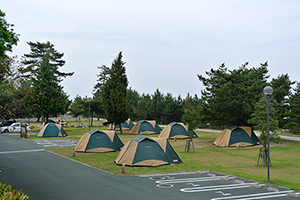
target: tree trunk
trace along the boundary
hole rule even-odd
[[[121,134],[123,134],[122,129],[121,123],[119,123],[120,133]]]
[[[262,159],[262,167],[267,167],[268,161],[268,151],[266,147],[262,147],[261,149],[260,147],[258,158],[257,165],[258,167],[260,158]],[[269,166],[273,166],[271,164],[271,159],[269,159]]]

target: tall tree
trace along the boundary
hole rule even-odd
[[[267,101],[265,97],[265,96],[259,100],[255,105],[255,109],[254,113],[251,114],[251,118],[249,119],[249,123],[253,124],[255,129],[260,131],[261,132],[260,139],[261,143],[263,146],[260,150],[259,156],[263,159],[264,166],[266,166],[267,160],[268,160],[267,155],[268,155],[267,150],[267,146],[268,142],[267,138],[268,134],[267,107]],[[276,104],[276,100],[274,100],[271,95],[270,99],[269,116],[269,126],[270,140],[279,143],[281,140],[277,133],[278,127],[278,120],[276,116],[276,112],[274,108]]]
[[[243,64],[239,69],[231,70],[233,71],[227,69],[223,63],[218,70],[211,69],[210,71],[205,73],[210,77],[206,79],[203,75],[198,75],[199,80],[202,81],[205,88],[202,92],[202,99],[207,103],[206,114],[213,124],[221,125],[248,125],[247,119],[248,120],[254,109],[254,105],[258,100],[262,90],[266,84],[267,77],[267,62],[260,65],[260,67],[248,69],[248,63]]]
[[[186,146],[186,152],[189,153],[190,149],[190,144],[192,143],[193,145],[193,136],[192,131],[203,122],[204,117],[203,112],[203,104],[199,104],[196,102],[190,99],[189,99],[185,102],[184,113],[181,119],[183,123],[189,126],[189,133],[190,137],[187,141]]]
[[[171,93],[167,93],[165,97],[165,106],[163,109],[163,113],[164,119],[163,123],[177,122],[180,121],[180,120],[182,116],[184,111],[183,108],[182,103],[180,97],[177,99],[173,97]]]
[[[9,119],[7,118],[16,117],[15,115],[16,107],[13,105],[16,101],[12,98],[15,91],[15,87],[10,79],[13,75],[13,69],[12,69],[15,58],[10,58],[7,54],[7,52],[12,52],[13,45],[16,45],[19,40],[19,34],[16,34],[13,29],[14,25],[7,22],[5,18],[5,13],[0,9],[0,118]]]
[[[288,107],[288,98],[292,93],[291,94],[292,85],[296,82],[292,82],[290,79],[288,74],[284,74],[286,75],[281,75],[276,78],[273,78],[271,82],[272,87],[274,91],[273,93],[273,97],[276,101],[277,103],[275,108],[279,122],[279,126],[280,128],[284,128],[287,123]]]
[[[143,94],[140,101],[138,102],[137,111],[138,119],[148,119],[150,115],[149,114],[151,107],[150,109],[151,103],[151,96],[148,94]]]
[[[120,52],[116,59],[113,62],[110,71],[110,78],[106,82],[103,89],[103,103],[106,114],[107,119],[110,123],[119,124],[121,134],[122,132],[121,123],[124,123],[128,119],[130,110],[130,106],[128,100],[127,90],[128,82],[126,74],[125,64],[122,60],[122,52]]]
[[[291,129],[289,130],[293,133],[300,133],[300,83],[298,82],[295,89],[294,90],[294,94],[290,95],[290,97],[288,101],[289,105],[288,110],[289,110],[287,116],[287,123],[286,128]]]
[[[71,102],[68,99],[68,95],[63,91],[63,87],[58,84],[66,77],[74,74],[61,72],[57,69],[65,64],[65,62],[62,58],[64,54],[59,52],[54,49],[54,45],[49,42],[43,43],[38,42],[34,43],[29,41],[29,43],[31,50],[30,54],[25,54],[25,59],[23,62],[24,66],[21,71],[24,73],[24,77],[29,78],[32,82],[31,90],[26,97],[25,101],[28,106],[33,114],[38,117],[42,115],[46,121],[51,116],[55,116],[66,113],[66,112]]]
[[[156,89],[156,90],[152,96],[151,106],[149,111],[150,117],[158,122],[162,122],[163,114],[163,110],[165,106],[164,96],[163,93],[160,92],[159,89]]]
[[[109,78],[110,69],[104,65],[100,66],[102,67],[96,67],[101,70],[100,71],[98,75],[97,76],[98,78],[97,83],[94,87],[94,97],[102,97],[103,89],[104,86],[106,82]]]
[[[127,91],[128,96],[128,100],[131,108],[130,114],[130,118],[133,120],[137,120],[138,118],[138,103],[141,98],[138,92],[134,90],[131,88],[130,87]]]
[[[77,118],[79,124],[80,122],[80,116],[84,114],[86,109],[86,106],[81,96],[77,95],[74,99],[74,100],[71,105],[70,108],[70,112],[73,117]]]
[[[7,22],[5,18],[5,14],[4,12],[0,10],[0,58],[2,59],[5,57],[9,57],[6,55],[7,51],[12,52],[12,47],[13,45],[17,45],[17,43],[19,40],[19,34],[16,34],[13,29],[14,25]]]

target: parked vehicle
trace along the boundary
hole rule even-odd
[[[14,127],[10,126],[4,126],[0,127],[0,133],[4,133],[13,132],[14,131]]]
[[[21,130],[21,123],[14,123],[10,125],[12,127],[13,127],[12,133],[13,132],[20,132]],[[27,123],[26,126],[27,131],[28,133],[31,129],[31,128]]]
[[[19,133],[21,129],[20,130],[21,126],[21,123],[14,123],[9,126],[0,127],[0,132],[2,133],[17,132]],[[27,123],[26,126],[26,127],[28,133],[31,129],[31,128]]]
[[[16,120],[5,120],[0,122],[0,127],[6,126],[10,126],[11,124],[16,123]]]

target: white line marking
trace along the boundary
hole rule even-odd
[[[230,196],[232,194],[228,193],[223,193],[222,191],[219,191],[215,193],[219,193],[223,195],[224,196]]]
[[[241,188],[252,187],[250,186],[254,183],[245,183],[241,184],[237,184],[223,185],[214,186],[210,186],[191,188],[186,188],[180,189],[180,191],[185,192],[200,192],[213,191],[218,190],[235,189]],[[260,185],[264,185],[266,184],[262,184]]]
[[[179,179],[163,180],[156,181],[156,183],[181,183],[194,182],[211,181],[219,180],[224,176],[217,176],[213,177],[207,177],[193,178]],[[228,177],[228,179],[235,179],[235,177]]]
[[[162,176],[177,175],[186,175],[191,174],[195,174],[198,172],[181,172],[179,173],[175,173],[163,174],[159,174],[145,175],[139,175],[139,177],[149,177],[158,176]]]
[[[0,152],[0,154],[4,154],[17,153],[21,153],[32,152],[45,151],[44,149],[36,149],[32,150],[26,150],[14,151],[10,151]]]
[[[273,192],[263,193],[259,193],[255,194],[243,195],[236,196],[226,197],[214,198],[210,200],[219,200],[234,199],[248,197],[262,196],[267,195],[273,195],[285,193],[293,192],[293,190],[290,190],[286,191]]]

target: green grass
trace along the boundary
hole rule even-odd
[[[213,142],[219,133],[207,132],[197,132],[199,138],[194,139],[195,152],[186,153],[184,152],[186,140],[170,140],[171,144],[184,163],[155,167],[125,167],[127,176],[146,174],[180,172],[206,170],[214,171],[231,175],[263,182],[267,182],[267,168],[261,166],[261,159],[259,166],[256,166],[260,146],[236,149],[234,148],[218,148],[212,145]],[[300,184],[299,180],[300,176],[300,142],[288,141],[284,141],[280,144],[275,144],[271,143],[270,150],[270,154],[272,165],[270,168],[270,179],[272,184],[297,190],[300,190]],[[119,152],[114,152],[98,154],[94,153],[77,153],[73,158],[73,148],[48,148],[47,150],[84,163],[113,174],[122,174],[121,166],[116,165],[114,161]],[[68,139],[80,139],[83,134],[88,131],[88,128],[76,128],[69,126],[64,128],[68,135]],[[132,138],[137,137],[134,135],[129,135],[128,132],[119,136],[124,144]],[[98,123],[98,129],[107,129]],[[31,139],[36,139],[36,136],[31,136]],[[159,135],[152,135],[153,138]],[[95,129],[95,126],[90,129]]]

